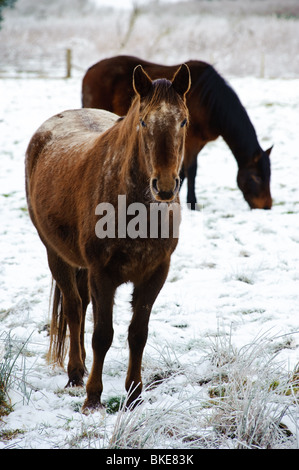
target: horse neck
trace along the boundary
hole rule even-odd
[[[231,87],[218,73],[212,66],[206,68],[199,78],[197,86],[200,94],[200,105],[204,107],[209,120],[209,124],[210,128],[215,135],[222,136],[224,140],[229,147],[235,157],[239,167],[244,167],[249,163],[257,152],[261,150],[255,130],[245,109],[236,93]]]
[[[244,168],[249,164],[257,153],[261,151],[261,148],[259,144],[255,130],[250,120],[246,111],[240,103],[240,109],[238,109],[232,119],[228,119],[223,125],[220,134],[232,152],[237,162],[239,168]]]

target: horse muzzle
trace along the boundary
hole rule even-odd
[[[157,201],[164,202],[169,202],[173,201],[179,191],[180,181],[179,177],[177,175],[171,182],[166,184],[161,182],[158,178],[152,178],[151,181],[151,191],[154,197]]]
[[[251,209],[259,209],[270,210],[272,206],[272,199],[270,195],[268,195],[264,197],[254,198],[250,198],[252,199],[248,200],[248,203]]]

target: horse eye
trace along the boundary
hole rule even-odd
[[[184,127],[187,123],[187,118],[186,118],[182,121],[181,126],[182,127]]]
[[[146,127],[146,123],[141,119],[140,118],[140,122],[142,126],[142,127]]]
[[[252,179],[256,184],[260,185],[262,182],[262,178],[258,176],[254,175],[252,175]]]

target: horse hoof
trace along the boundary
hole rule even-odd
[[[143,404],[144,401],[140,396],[135,399],[131,400],[128,400],[128,401],[125,406],[126,410],[130,411],[134,410],[134,409],[142,404]]]
[[[100,401],[92,400],[94,399],[89,399],[87,398],[84,403],[82,409],[82,413],[86,415],[90,414],[94,412],[103,410],[104,408]]]
[[[188,208],[192,211],[197,211],[201,212],[202,211],[202,207],[199,203],[195,202],[197,203],[189,203],[187,204]]]
[[[69,380],[66,385],[65,388],[82,387],[84,386],[84,384],[83,380],[77,381],[73,381]]]
[[[65,387],[65,388],[74,387],[82,387],[84,384],[84,382],[81,376],[73,376],[75,377],[70,377]]]

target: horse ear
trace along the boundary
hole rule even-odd
[[[191,77],[189,67],[185,64],[184,64],[180,66],[180,67],[176,72],[172,80],[172,85],[176,92],[182,96],[184,96],[189,90],[191,86]]]
[[[265,151],[266,152],[269,157],[270,155],[272,150],[274,145],[273,144],[270,148]]]
[[[141,65],[137,65],[139,66],[136,66],[133,72],[133,87],[135,92],[142,98],[146,96],[147,96],[151,89],[152,85],[152,81],[145,71]]]

